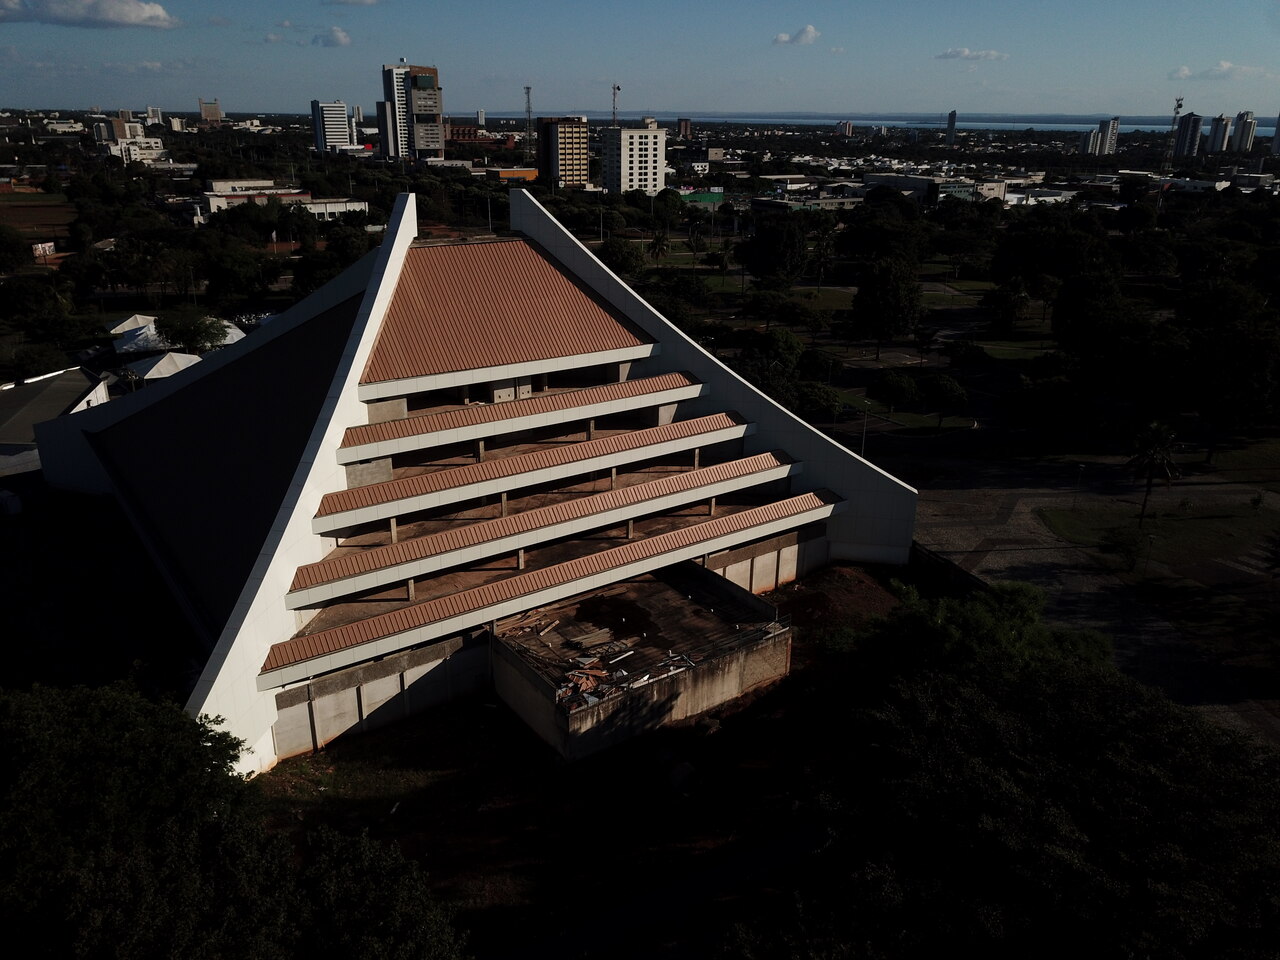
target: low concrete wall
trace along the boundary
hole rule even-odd
[[[579,759],[663,725],[697,715],[736,698],[754,688],[787,675],[790,663],[791,632],[787,628],[771,636],[755,640],[718,658],[568,714],[554,705],[554,690],[502,642],[492,642],[494,685],[502,699],[542,738],[568,759]]]
[[[486,687],[489,675],[488,652],[483,643],[467,643],[458,637],[322,677],[276,694],[277,721],[271,726],[277,759],[315,751],[342,734],[370,730]]]

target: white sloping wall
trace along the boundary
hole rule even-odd
[[[251,748],[239,761],[243,773],[267,770],[276,760],[271,728],[276,719],[275,691],[260,692],[255,681],[271,645],[296,633],[296,615],[284,604],[297,566],[321,560],[333,542],[312,532],[310,523],[323,494],[346,488],[345,468],[338,463],[336,453],[346,428],[367,423],[367,409],[357,396],[358,383],[392,297],[409,247],[417,235],[416,198],[408,193],[399,198],[375,261],[352,333],[291,484],[239,600],[186,706],[190,713],[225,717],[225,728]]]
[[[899,564],[907,563],[913,536],[917,491],[824,435],[750,385],[658,313],[573,237],[525,190],[511,192],[511,226],[542,245],[573,274],[662,345],[661,365],[668,370],[686,370],[710,386],[707,396],[690,407],[703,413],[734,409],[758,425],[750,453],[780,447],[805,464],[804,481],[806,489],[829,488],[848,500],[848,508],[827,522],[832,558]]]

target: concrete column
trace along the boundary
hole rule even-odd
[[[595,422],[594,418],[588,420],[586,432],[586,439],[589,441],[594,439],[594,430]]]
[[[407,581],[407,598],[410,603],[416,602],[415,583],[413,578],[409,578]]]
[[[634,520],[630,518],[627,522],[627,539],[630,540],[634,539]]]
[[[617,469],[616,467],[610,467],[610,485],[609,489],[612,490],[616,489]]]
[[[629,376],[631,366],[631,362],[628,361],[624,362],[620,362],[617,367],[617,383],[625,382]]]
[[[695,447],[693,453],[693,469],[700,469],[700,448]]]
[[[398,528],[397,517],[391,517],[389,522],[390,532],[390,538],[392,543],[398,542]]]
[[[475,454],[477,462],[481,462],[484,460],[485,450],[485,442],[482,438],[475,441]]]
[[[508,507],[507,492],[504,491],[500,493],[500,516],[505,517],[508,513]]]
[[[516,568],[519,570],[525,570],[525,552],[524,548],[519,548],[517,554],[517,564]]]
[[[464,384],[461,388],[461,400],[463,404],[470,404],[470,384]]]
[[[716,508],[716,497],[711,497],[709,505],[709,517],[714,517]]]

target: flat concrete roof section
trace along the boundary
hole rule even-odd
[[[773,606],[694,563],[689,561],[501,621],[492,644],[495,683],[504,700],[550,744],[569,759],[584,756],[642,731],[693,716],[785,675],[789,667],[790,627]]]

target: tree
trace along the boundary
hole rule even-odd
[[[30,241],[14,228],[4,224],[0,224],[0,273],[7,273],[33,262],[32,247]]]
[[[36,688],[26,692],[0,691],[0,763],[7,774],[0,782],[0,920],[29,954],[48,957],[88,956],[226,958],[370,957],[452,960],[461,956],[462,943],[443,908],[428,896],[419,870],[397,853],[363,837],[346,837],[327,831],[313,836],[298,849],[266,829],[258,789],[232,772],[242,744],[208,719],[191,719],[175,705],[154,703],[124,688]]]
[[[807,245],[804,232],[798,220],[788,213],[759,219],[753,235],[739,244],[736,253],[736,258],[756,280],[760,287],[772,289],[787,289],[799,278],[803,271],[808,257]]]
[[[646,266],[645,255],[637,243],[612,235],[601,246],[600,259],[615,272],[625,276],[637,276]]]
[[[156,330],[170,347],[194,354],[201,354],[221,344],[226,336],[226,322],[218,317],[186,309],[175,309],[156,319]]]
[[[1126,464],[1140,478],[1145,478],[1145,491],[1139,518],[1139,530],[1142,526],[1156,476],[1162,477],[1167,486],[1182,475],[1174,458],[1174,447],[1175,435],[1171,428],[1164,424],[1153,422],[1145,427],[1138,435],[1135,441],[1135,452]]]
[[[949,375],[940,374],[928,378],[925,382],[925,391],[932,404],[936,406],[938,418],[938,428],[941,429],[945,416],[950,412],[961,409],[967,401],[967,393],[961,384]]]
[[[647,251],[650,257],[656,262],[661,262],[670,252],[670,243],[668,234],[665,228],[655,232],[653,237],[648,245]]]
[[[900,258],[888,258],[875,261],[865,270],[853,299],[853,308],[856,321],[871,333],[876,342],[876,359],[878,360],[882,343],[913,329],[922,311],[920,291],[913,268],[909,262]]]

